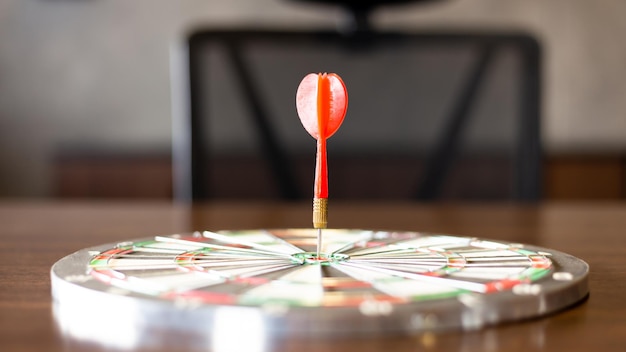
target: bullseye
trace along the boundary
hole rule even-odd
[[[349,259],[349,256],[344,254],[336,253],[329,254],[323,253],[318,254],[313,252],[303,252],[291,255],[295,262],[304,265],[328,265],[345,261]]]

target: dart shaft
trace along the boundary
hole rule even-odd
[[[326,74],[318,76],[317,109],[317,118],[318,126],[316,165],[315,194],[315,198],[328,198],[328,180],[327,157],[327,130],[330,112],[330,83]]]
[[[317,147],[316,164],[315,173],[314,196],[315,198],[324,199],[328,198],[328,172],[326,140],[320,138],[317,143]]]

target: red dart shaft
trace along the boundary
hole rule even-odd
[[[318,76],[317,114],[318,116],[318,131],[316,165],[315,187],[314,194],[316,198],[328,198],[328,174],[326,141],[327,143],[327,127],[329,119],[330,109],[330,83],[327,74],[325,73]]]
[[[328,171],[327,162],[326,139],[321,139],[317,141],[316,173],[315,180],[315,187],[314,191],[315,197],[320,198],[328,198]]]

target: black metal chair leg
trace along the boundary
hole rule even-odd
[[[270,125],[268,117],[254,86],[252,77],[243,59],[240,51],[236,44],[229,44],[227,51],[230,59],[234,66],[236,74],[243,91],[245,97],[244,101],[249,101],[248,105],[252,119],[260,138],[261,146],[266,158],[269,162],[282,198],[292,200],[300,198],[290,162],[280,145],[278,138]]]
[[[452,113],[448,123],[445,127],[437,145],[433,153],[427,162],[424,175],[421,180],[416,196],[418,200],[430,201],[439,198],[441,190],[451,165],[455,158],[458,150],[464,125],[467,123],[472,105],[478,92],[487,68],[493,56],[495,50],[493,45],[486,44],[481,50],[480,55],[463,88]]]

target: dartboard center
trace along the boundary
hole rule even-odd
[[[300,252],[292,255],[292,259],[299,264],[306,265],[329,265],[333,263],[343,262],[349,258],[349,256],[344,254],[334,253],[329,254],[325,253],[319,253],[319,255],[315,252]]]

